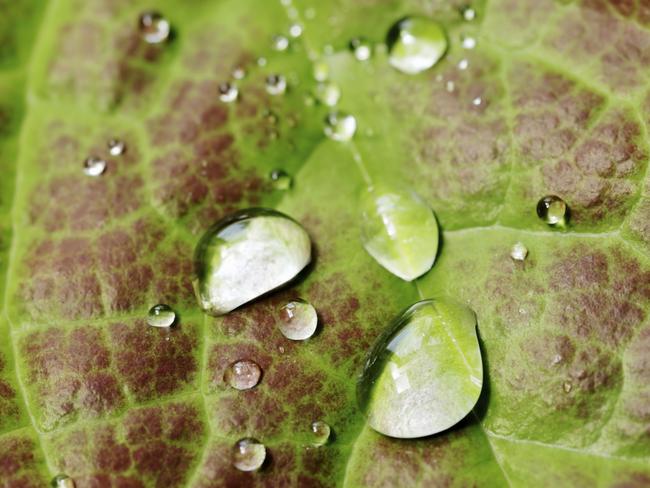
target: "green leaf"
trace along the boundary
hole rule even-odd
[[[463,20],[464,1],[381,0],[281,1],[229,0],[162,0],[154,5],[173,26],[169,43],[144,44],[138,30],[139,15],[153,6],[141,0],[0,1],[0,266],[3,303],[0,324],[0,473],[3,486],[44,487],[58,472],[71,475],[79,488],[94,486],[173,486],[198,488],[224,486],[645,486],[650,479],[650,366],[650,188],[648,157],[650,17],[644,2],[521,0],[475,1],[475,20]],[[369,350],[397,312],[420,299],[448,295],[475,311],[484,372],[483,391],[472,413],[446,431],[423,439],[397,440],[372,431],[355,402],[355,384]],[[273,207],[304,225],[314,245],[312,262],[294,283],[218,318],[204,315],[194,298],[192,253],[202,233],[220,218],[248,207]],[[434,267],[410,284],[384,269],[363,249],[358,198],[370,184],[416,192],[436,214],[441,237]],[[429,17],[445,28],[449,49],[434,68],[409,76],[391,67],[387,50],[378,47],[393,24],[408,15]],[[329,139],[323,131],[329,108],[315,102],[314,66],[341,90],[336,111],[354,116],[357,131],[349,143]],[[279,329],[281,307],[300,297],[318,310],[319,331],[307,341],[290,341]],[[230,462],[234,443],[249,436],[265,444],[268,462],[258,472],[240,472]],[[259,385],[243,392],[224,381],[225,370],[237,360],[254,360],[263,370]],[[571,218],[565,229],[552,229],[535,214],[538,200],[555,194],[570,206]],[[147,312],[155,304],[168,304],[177,314],[171,329],[147,326]],[[287,33],[296,21],[304,32],[283,51],[273,50],[273,36]],[[357,36],[376,46],[369,60],[358,61],[347,46]],[[312,422],[321,420],[333,429],[328,443],[313,448]],[[283,96],[267,93],[264,80],[273,73],[285,76],[288,86]],[[82,172],[86,157],[105,158],[106,172],[94,178]],[[219,84],[236,82],[239,100],[222,103]],[[289,189],[282,189],[268,176],[279,169],[294,177]],[[526,260],[512,260],[509,250],[519,241],[529,250]],[[124,155],[110,155],[107,144],[112,138],[125,141]],[[397,258],[424,257],[402,245],[393,247]],[[233,69],[242,67],[247,76],[233,81]]]

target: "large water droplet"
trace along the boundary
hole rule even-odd
[[[447,36],[442,26],[429,18],[415,16],[404,18],[395,23],[388,32],[386,41],[389,51],[389,61],[391,65],[400,71],[409,74],[417,74],[434,66],[444,55],[448,46]]]
[[[301,300],[296,300],[288,303],[280,309],[279,318],[280,316],[279,328],[283,335],[291,340],[305,340],[311,337],[316,331],[318,320],[316,310],[311,304]]]
[[[516,242],[512,247],[510,253],[511,258],[516,261],[524,261],[528,254],[528,250],[524,244],[520,242]]]
[[[266,77],[266,90],[269,94],[274,95],[280,95],[285,93],[287,85],[285,77],[277,74],[273,74]]]
[[[316,89],[316,95],[318,100],[323,104],[327,106],[333,106],[337,104],[341,96],[341,92],[337,84],[333,82],[325,82],[323,83],[319,83]]]
[[[176,315],[173,309],[169,306],[165,304],[158,304],[150,308],[147,317],[147,322],[149,326],[165,328],[172,326],[176,318]]]
[[[284,51],[288,48],[289,44],[289,42],[288,38],[282,35],[277,35],[273,37],[272,46],[274,50],[279,51]]]
[[[153,11],[142,13],[139,19],[139,26],[140,34],[144,41],[151,44],[156,44],[164,42],[169,38],[170,32],[170,24],[168,20],[163,17],[160,13]]]
[[[356,59],[360,61],[364,61],[369,59],[372,54],[372,47],[370,43],[366,39],[362,38],[355,38],[350,41],[350,47]]]
[[[257,471],[263,464],[266,457],[266,449],[264,445],[255,439],[251,438],[242,438],[234,445],[232,455],[233,464],[239,471]]]
[[[327,443],[331,434],[331,429],[329,425],[323,421],[319,420],[315,421],[311,424],[311,431],[313,435],[312,440],[312,446],[319,447]]]
[[[107,165],[105,160],[96,156],[92,156],[87,158],[84,162],[83,170],[86,175],[91,176],[98,176],[104,173]]]
[[[324,131],[325,135],[331,139],[338,141],[350,141],[356,132],[357,125],[355,117],[344,112],[337,111],[328,114],[325,120],[325,124]]]
[[[424,274],[432,267],[437,253],[439,232],[435,216],[430,206],[418,195],[411,191],[396,191],[377,187],[364,194],[361,200],[362,219],[361,236],[364,248],[377,262],[389,271],[402,279],[410,281]]]
[[[110,155],[115,156],[119,156],[125,153],[126,147],[124,141],[117,139],[110,139],[107,144]]]
[[[224,381],[237,390],[245,390],[253,388],[259,383],[262,373],[260,366],[252,360],[239,360],[230,364],[227,368],[224,374]]]
[[[194,257],[195,270],[197,278],[194,283],[199,303],[204,311],[217,315],[225,314],[243,304],[283,285],[294,278],[311,260],[311,242],[309,236],[302,226],[289,217],[277,211],[266,209],[248,209],[236,213],[216,223],[207,230],[197,245]]]
[[[63,474],[59,474],[54,477],[50,483],[53,488],[75,488],[75,483],[73,479],[67,475]]]
[[[287,173],[284,170],[278,169],[271,171],[270,176],[272,183],[273,188],[277,190],[287,190],[291,188],[292,184],[292,177]]]
[[[561,227],[565,226],[569,217],[569,209],[565,202],[560,197],[553,195],[548,195],[539,200],[536,210],[539,217],[541,219],[549,225]]]
[[[469,413],[476,403],[481,392],[483,375],[481,355],[475,329],[476,317],[469,308],[451,300],[425,300],[412,305],[396,318],[386,331],[380,336],[368,357],[357,385],[357,398],[361,409],[367,417],[370,427],[383,434],[398,438],[413,438],[431,435],[452,427]]]
[[[235,101],[238,97],[238,89],[235,85],[228,82],[220,83],[218,89],[219,91],[219,98],[222,102],[229,103]]]

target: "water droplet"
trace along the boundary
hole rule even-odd
[[[325,135],[331,139],[342,142],[351,140],[355,133],[357,126],[355,117],[349,114],[342,112],[333,112],[328,114],[325,120],[325,126],[324,131]]]
[[[562,227],[566,225],[569,217],[569,209],[565,202],[560,197],[553,195],[549,195],[541,198],[537,205],[537,216],[551,226],[555,226]]]
[[[150,44],[158,44],[168,40],[170,33],[170,25],[168,20],[163,17],[160,13],[153,11],[141,13],[139,20],[139,26],[140,34],[144,41]]]
[[[321,60],[322,61],[316,61],[313,65],[313,75],[315,80],[319,82],[323,82],[327,80],[329,75],[329,68],[328,64]]]
[[[271,172],[269,176],[272,183],[273,188],[277,190],[287,190],[291,188],[292,182],[292,178],[288,173],[280,169],[276,169]]]
[[[383,434],[398,438],[413,438],[431,435],[450,428],[464,418],[476,404],[482,389],[483,368],[480,350],[476,334],[476,316],[469,308],[451,300],[425,300],[412,305],[396,318],[378,340],[369,355],[357,384],[357,397],[360,408],[366,416],[370,427]]]
[[[83,169],[85,174],[89,176],[98,176],[104,173],[107,165],[105,160],[101,158],[95,156],[91,156],[84,161],[84,165]]]
[[[481,105],[483,101],[481,97],[476,97],[472,100],[472,104],[475,106],[479,106]]]
[[[355,38],[350,41],[350,47],[356,59],[360,61],[364,61],[369,59],[372,54],[372,48],[370,44],[366,39],[362,38]]]
[[[318,100],[323,104],[327,106],[333,106],[337,104],[341,96],[341,92],[337,84],[333,82],[325,82],[323,83],[319,83],[316,89],[316,95]]]
[[[305,18],[310,20],[315,18],[316,16],[316,12],[314,8],[310,7],[305,10]]]
[[[464,20],[469,21],[473,21],[476,17],[476,11],[472,8],[468,6],[461,9],[462,17],[463,15]]]
[[[246,75],[245,69],[241,67],[237,67],[233,70],[232,75],[234,79],[239,80],[243,79]]]
[[[274,95],[280,95],[285,93],[287,85],[285,77],[281,75],[275,74],[266,76],[266,90],[269,94]]]
[[[73,479],[67,475],[63,474],[59,474],[54,477],[51,482],[51,486],[54,488],[75,488],[75,483]]]
[[[458,69],[461,70],[465,70],[467,69],[469,65],[469,61],[467,59],[463,59],[459,61],[458,65]]]
[[[260,296],[285,284],[294,278],[311,260],[311,242],[309,236],[302,226],[288,216],[274,210],[254,208],[237,212],[217,222],[208,229],[197,244],[194,257],[194,262],[197,279],[193,282],[199,303],[204,311],[216,315],[224,314]]]
[[[229,103],[235,101],[238,97],[238,89],[235,85],[228,82],[220,83],[218,87],[219,94],[219,98],[222,102]]]
[[[474,38],[470,37],[464,37],[462,41],[462,47],[465,49],[474,49],[476,46],[476,41]]]
[[[147,317],[147,322],[149,326],[165,328],[172,326],[176,318],[176,315],[172,308],[165,304],[158,304],[150,308]]]
[[[394,191],[377,186],[364,194],[361,200],[362,219],[361,226],[361,237],[364,248],[379,264],[395,275],[407,281],[411,281],[425,273],[432,267],[437,253],[439,234],[437,222],[431,207],[418,195],[411,191]]]
[[[259,57],[256,62],[258,66],[262,66],[260,67],[266,66],[267,62],[266,58],[262,57]]]
[[[115,139],[110,139],[107,144],[110,155],[114,156],[118,156],[122,155],[125,151],[126,147],[125,143],[121,140]]]
[[[291,340],[305,340],[311,337],[316,331],[318,319],[315,308],[309,303],[302,300],[296,300],[288,303],[281,308],[279,315],[280,320],[279,325],[279,329],[285,337]]]
[[[553,359],[552,362],[553,365],[556,365],[562,362],[563,357],[560,354],[556,354]]]
[[[440,24],[428,18],[415,16],[402,18],[392,26],[388,32],[386,42],[389,52],[389,61],[392,66],[402,72],[409,74],[417,74],[434,66],[444,55],[448,47],[448,43],[445,31]]]
[[[567,381],[563,383],[563,390],[567,393],[569,393],[572,389],[572,384],[568,381]]]
[[[511,258],[516,261],[524,261],[528,254],[528,250],[524,244],[520,242],[516,242],[512,247],[510,253]]]
[[[446,91],[450,93],[454,92],[455,88],[455,84],[453,81],[449,80],[446,83]]]
[[[259,383],[262,373],[260,366],[255,362],[251,360],[239,360],[230,364],[226,369],[224,375],[224,381],[233,388],[239,390],[247,390],[253,388]]]
[[[319,420],[315,421],[311,424],[311,431],[313,435],[312,442],[313,447],[319,447],[327,443],[331,434],[331,429],[329,425],[323,421]]]
[[[234,445],[232,454],[233,460],[233,464],[239,471],[257,471],[263,464],[266,457],[266,449],[264,445],[255,439],[251,438],[242,438]]]
[[[303,31],[303,27],[299,24],[292,24],[289,29],[289,33],[291,37],[296,38],[297,38],[301,36]]]
[[[288,38],[282,35],[277,35],[273,37],[272,44],[273,49],[277,51],[284,51],[288,48],[289,44],[289,42]]]

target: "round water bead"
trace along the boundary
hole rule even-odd
[[[285,93],[287,86],[286,80],[284,76],[276,74],[273,74],[266,77],[266,90],[269,94],[274,95],[280,95]]]
[[[222,102],[227,103],[234,102],[238,97],[238,89],[235,85],[228,82],[220,83],[218,87],[219,94],[219,98]]]
[[[85,159],[83,167],[84,173],[89,176],[99,176],[105,172],[107,164],[105,160],[96,156],[92,156]]]
[[[311,431],[313,435],[312,440],[312,446],[319,447],[327,443],[331,434],[331,429],[329,425],[323,421],[319,420],[315,421],[311,424]]]
[[[292,184],[292,177],[287,173],[284,170],[278,169],[271,171],[270,176],[272,183],[273,188],[277,190],[287,190],[291,188]]]
[[[311,337],[316,331],[318,320],[315,308],[308,302],[301,300],[296,300],[288,303],[280,309],[279,318],[279,329],[285,337],[291,340],[305,340]]]
[[[327,137],[334,140],[342,142],[351,140],[355,133],[357,127],[356,118],[352,115],[338,111],[337,112],[333,112],[327,115],[325,122],[324,132]]]
[[[366,39],[362,38],[353,38],[350,42],[350,47],[356,59],[360,61],[364,61],[369,59],[372,54],[372,48],[370,43]]]
[[[124,141],[117,139],[110,139],[107,144],[110,155],[115,156],[120,156],[125,152],[126,148]]]
[[[150,308],[147,317],[147,321],[148,325],[155,327],[166,328],[172,326],[176,318],[176,315],[173,309],[169,306],[165,304],[157,304]]]
[[[75,483],[73,479],[69,476],[64,474],[58,474],[52,479],[51,484],[52,488],[75,488]]]
[[[324,82],[318,84],[316,90],[316,96],[319,101],[323,104],[330,107],[336,105],[340,99],[341,93],[340,89],[336,83],[332,82]]]
[[[528,250],[524,244],[520,242],[516,242],[512,247],[510,253],[511,258],[516,261],[524,261],[528,254]]]
[[[150,44],[158,44],[168,40],[170,33],[170,24],[168,20],[163,17],[160,13],[153,11],[141,13],[139,20],[139,28],[140,34],[144,41]]]
[[[426,17],[413,16],[403,18],[394,24],[389,30],[386,40],[389,53],[389,63],[395,68],[402,72],[409,74],[417,74],[432,67],[443,57],[447,50],[448,44],[446,32],[440,24]]]
[[[217,222],[208,229],[197,244],[194,256],[196,279],[193,283],[200,306],[205,312],[215,315],[222,315],[260,296],[285,284],[294,278],[311,260],[311,242],[309,236],[303,227],[291,218],[275,210],[254,208],[237,212]]]
[[[273,37],[272,44],[274,50],[279,51],[284,51],[288,48],[289,44],[289,42],[288,38],[282,35],[277,35]]]
[[[255,439],[251,438],[245,438],[238,440],[233,447],[232,456],[233,465],[240,471],[256,471],[262,466],[266,458],[266,449],[264,445]]]
[[[553,195],[548,195],[539,200],[536,210],[539,218],[549,225],[561,227],[567,224],[569,216],[569,209],[565,202],[560,197]]]
[[[251,360],[244,359],[233,362],[226,369],[224,376],[224,381],[232,387],[238,390],[246,390],[255,387],[261,379],[262,371],[261,367],[255,362]]]

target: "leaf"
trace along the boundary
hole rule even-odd
[[[139,40],[138,15],[152,6],[139,0],[50,1],[0,2],[0,266],[4,299],[0,331],[0,472],[4,486],[43,487],[60,471],[73,476],[77,486],[465,486],[645,486],[649,481],[650,236],[647,126],[650,110],[647,78],[650,16],[644,2],[521,0],[476,1],[476,20],[465,21],[458,11],[466,2],[406,0],[256,2],[252,0],[163,0],[155,5],[172,23],[172,42],[150,46]],[[355,382],[368,350],[398,311],[422,298],[450,295],[476,312],[485,375],[482,395],[473,413],[448,431],[421,440],[395,440],[371,431],[355,404]],[[296,283],[221,317],[202,315],[192,291],[192,253],[201,233],[222,216],[253,205],[277,209],[304,224],[315,246],[313,263]],[[362,249],[357,196],[368,189],[368,180],[417,192],[436,212],[442,239],[434,268],[410,285],[383,269]],[[449,51],[435,67],[412,77],[393,69],[381,48],[366,62],[357,61],[347,48],[354,36],[381,43],[391,25],[408,14],[431,17],[447,28]],[[327,139],[322,130],[328,108],[304,103],[315,91],[313,54],[342,92],[337,108],[357,118],[354,146]],[[279,332],[278,310],[297,297],[308,301],[318,310],[320,331],[307,341],[290,341]],[[264,442],[269,460],[261,472],[243,473],[231,466],[231,446],[248,436]],[[571,208],[571,220],[566,230],[551,229],[535,215],[537,202],[545,195],[559,195]],[[239,359],[252,359],[264,370],[258,387],[236,391],[224,382],[225,368]],[[161,302],[177,311],[177,322],[170,331],[145,325],[147,310]],[[218,88],[238,66],[246,68],[237,103],[221,103]],[[304,30],[285,52],[272,50],[272,36],[288,32],[295,9]],[[322,419],[334,430],[330,443],[312,448],[311,423]],[[82,173],[83,161],[90,156],[106,157],[107,171],[95,179]],[[264,88],[267,75],[284,74],[289,85],[285,95],[270,96]],[[295,177],[291,190],[276,190],[268,174],[279,168]],[[513,261],[509,249],[520,241],[530,250],[525,261]],[[116,138],[126,142],[123,156],[109,156],[107,141]]]

